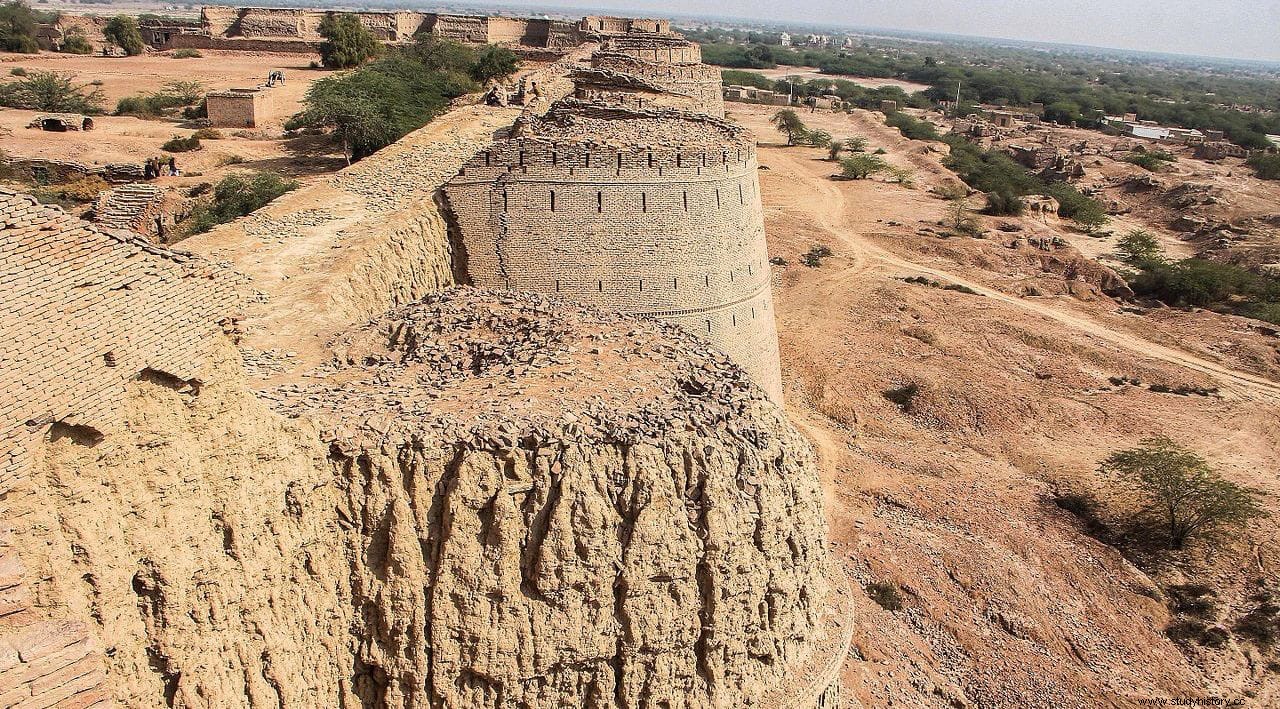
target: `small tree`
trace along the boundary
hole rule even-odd
[[[839,160],[841,154],[845,148],[845,143],[842,141],[833,141],[828,144],[828,161],[835,161]]]
[[[914,188],[915,184],[915,173],[911,170],[907,168],[902,168],[889,165],[888,170],[889,174],[901,185],[908,188]]]
[[[1095,200],[1089,200],[1080,205],[1072,215],[1072,219],[1078,223],[1088,234],[1094,234],[1109,222],[1109,217],[1101,206]]]
[[[1117,244],[1117,250],[1123,259],[1129,263],[1138,264],[1162,259],[1163,251],[1157,239],[1149,232],[1139,229],[1130,231],[1121,238]]]
[[[846,151],[857,153],[865,151],[868,145],[868,139],[862,136],[854,136],[845,139],[844,143]]]
[[[992,215],[1005,216],[1014,216],[1021,215],[1025,208],[1025,204],[1018,194],[1009,189],[1001,189],[987,193],[987,213]]]
[[[67,33],[60,48],[60,52],[81,55],[88,55],[93,53],[93,46],[78,28],[75,28]]]
[[[965,196],[961,195],[949,199],[946,211],[946,223],[954,232],[973,236],[982,233],[982,228],[978,221],[971,213]]]
[[[828,147],[832,142],[832,137],[829,132],[821,130],[806,130],[804,134],[798,138],[798,142],[802,144],[814,147]]]
[[[336,69],[355,67],[376,56],[381,52],[382,46],[375,36],[362,24],[356,15],[348,13],[326,15],[319,27],[319,33],[324,39],[319,48],[323,66]]]
[[[504,79],[514,74],[520,64],[518,56],[509,49],[495,45],[487,45],[476,54],[475,63],[470,72],[473,79],[482,84],[495,79]]]
[[[1191,538],[1205,536],[1226,527],[1235,527],[1267,514],[1260,504],[1261,493],[1224,479],[1200,456],[1178,445],[1168,437],[1158,436],[1142,440],[1137,448],[1114,452],[1101,463],[1100,470],[1105,475],[1116,476],[1147,499],[1147,512],[1160,520],[1165,528],[1171,549],[1182,549]]]
[[[37,53],[39,49],[36,39],[36,31],[37,19],[33,10],[24,2],[14,1],[0,6],[0,50],[11,52],[28,53]]]
[[[121,14],[112,18],[103,29],[104,38],[122,48],[128,56],[135,56],[141,54],[145,47],[144,42],[136,21],[133,17]]]
[[[0,84],[0,106],[31,110],[78,113],[99,113],[104,101],[101,89],[87,85],[75,85],[69,76],[49,71],[34,71],[20,81]]]
[[[864,154],[854,154],[841,160],[842,173],[844,177],[852,179],[866,179],[872,175],[888,169],[888,164],[879,156]]]
[[[803,138],[808,132],[807,128],[794,110],[790,109],[783,109],[774,114],[771,120],[773,126],[787,135],[787,145],[797,145],[799,139]]]

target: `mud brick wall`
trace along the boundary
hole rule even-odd
[[[642,35],[632,36],[622,35],[608,38],[601,48],[605,51],[624,54],[632,57],[649,61],[676,64],[696,64],[702,62],[700,46],[695,43],[680,38],[650,35]]]
[[[651,131],[651,142],[617,147],[601,144],[595,136],[580,138],[521,137],[502,141],[473,158],[446,188],[449,206],[462,234],[468,275],[479,286],[535,291],[561,298],[669,320],[711,341],[735,359],[773,398],[781,397],[779,362],[754,144],[747,136],[721,130],[722,123],[674,114],[661,120],[646,114],[625,120],[632,129]],[[704,139],[695,145],[664,145],[663,137],[700,133]]]
[[[272,100],[268,90],[240,91],[233,91],[212,92],[207,95],[206,100],[208,120],[212,126],[235,128],[255,127],[271,115]]]
[[[206,345],[222,332],[219,322],[232,308],[232,295],[211,266],[197,258],[151,245],[139,238],[100,230],[55,208],[40,205],[31,197],[0,188],[0,290],[7,294],[0,308],[0,366],[6,374],[0,382],[0,494],[11,488],[25,465],[29,451],[45,435],[101,436],[116,426],[115,405],[125,383],[149,369],[182,380],[199,379]]]
[[[640,77],[651,84],[671,93],[693,98],[702,112],[718,117],[724,117],[723,93],[721,81],[721,71],[717,68],[699,63],[691,64],[678,64],[648,61],[625,54],[612,52],[600,52],[592,56],[592,68]]]
[[[587,16],[580,21],[579,26],[584,31],[605,34],[622,34],[637,32],[667,34],[671,32],[669,19],[632,18],[605,16]]]

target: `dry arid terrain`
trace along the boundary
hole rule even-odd
[[[331,135],[286,135],[283,125],[318,78],[310,55],[203,50],[203,57],[0,56],[0,82],[15,68],[59,71],[102,88],[107,104],[197,77],[207,90],[256,85],[272,70],[286,71],[271,119],[252,131],[227,130],[177,159],[186,174],[155,183],[194,192],[235,171],[262,170],[299,178],[302,186],[248,215],[185,240],[175,253],[48,210],[5,188],[8,236],[100,241],[102,277],[60,272],[72,259],[37,254],[9,275],[49,317],[29,343],[107,370],[125,394],[84,395],[123,420],[103,437],[92,419],[23,418],[24,436],[53,425],[35,473],[0,496],[17,521],[0,523],[0,598],[22,586],[23,612],[69,628],[97,680],[85,697],[142,706],[305,705],[321,696],[380,706],[538,706],[722,706],[763,688],[824,708],[841,658],[844,707],[1136,707],[1191,697],[1259,707],[1280,706],[1280,653],[1235,630],[1280,597],[1280,329],[1258,320],[1134,298],[1116,248],[1125,231],[1149,230],[1171,258],[1196,256],[1263,269],[1280,262],[1280,183],[1257,180],[1238,158],[1208,163],[1177,147],[1173,164],[1152,173],[1126,161],[1134,141],[1048,125],[1020,137],[1074,150],[1086,174],[1073,184],[1109,207],[1110,225],[1093,235],[1051,212],[985,217],[980,193],[969,195],[977,236],[951,229],[947,193],[966,188],[945,164],[947,143],[906,139],[876,111],[801,111],[804,123],[839,138],[858,136],[911,179],[844,179],[825,149],[789,146],[770,122],[778,107],[729,102],[726,118],[747,128],[737,204],[765,229],[769,263],[748,271],[766,294],[770,267],[787,419],[729,354],[669,323],[676,306],[628,314],[559,302],[559,275],[550,294],[512,294],[476,278],[485,242],[466,234],[442,185],[463,176],[484,187],[474,212],[501,226],[490,242],[505,275],[517,218],[582,230],[555,254],[597,246],[601,263],[628,248],[607,209],[635,191],[641,213],[654,209],[656,186],[670,186],[672,222],[690,230],[690,189],[724,145],[703,146],[701,166],[691,167],[672,116],[745,135],[716,117],[603,105],[581,60],[528,61],[515,79],[536,78],[547,91],[520,107],[463,96],[431,123],[349,167]],[[1203,455],[1229,480],[1262,491],[1270,516],[1176,554],[1142,541],[1129,526],[1141,503],[1133,489],[1099,471],[1107,455],[1159,434]],[[36,111],[0,110],[3,154],[97,165],[143,161],[199,123],[102,115],[93,131],[53,133],[27,128]],[[120,298],[137,307],[93,332],[62,304],[68,290],[88,304]],[[623,142],[651,174],[622,186],[623,152],[592,166],[591,150]],[[498,139],[550,146],[547,167],[522,143],[483,181]],[[0,643],[0,674],[25,663],[35,685],[62,682]],[[131,340],[153,348],[125,366],[96,340]],[[14,389],[66,388],[76,381],[49,366]],[[654,214],[643,248],[699,251],[667,235]],[[168,290],[173,284],[220,291],[198,310]],[[1178,640],[1173,630],[1193,622],[1218,630],[1213,643]],[[546,115],[556,105],[556,127],[583,129],[581,164]],[[624,114],[637,134],[590,132]],[[182,377],[147,360],[189,356]],[[64,318],[81,351],[55,346]],[[532,165],[537,205],[518,201]],[[726,240],[727,221],[710,221],[708,239]],[[161,321],[183,336],[145,338]],[[616,263],[586,289],[605,292]],[[670,164],[655,168],[654,148],[672,150]],[[73,417],[80,393],[59,391]]]
[[[1069,494],[1095,497],[1103,525],[1120,525],[1132,497],[1095,471],[1101,458],[1146,436],[1165,434],[1209,457],[1231,479],[1265,490],[1275,511],[1280,453],[1280,339],[1260,322],[1201,311],[1145,310],[1102,294],[1098,272],[1070,245],[1041,251],[1026,241],[1053,236],[1107,254],[1106,242],[1078,234],[1055,218],[987,218],[988,238],[949,237],[940,225],[946,203],[929,190],[956,179],[940,164],[946,145],[904,139],[872,112],[802,114],[808,124],[838,136],[865,135],[890,163],[915,170],[914,187],[873,180],[836,180],[825,150],[787,146],[769,125],[770,107],[730,104],[729,113],[758,134],[770,256],[787,261],[778,273],[778,315],[789,412],[818,447],[823,463],[834,549],[858,584],[892,582],[904,589],[904,610],[891,613],[857,592],[856,650],[846,664],[846,686],[869,706],[1047,706],[1048,697],[1071,697],[1081,706],[1136,706],[1142,699],[1217,695],[1264,707],[1280,701],[1274,667],[1251,644],[1233,642],[1222,650],[1184,649],[1166,637],[1169,586],[1193,582],[1210,586],[1227,624],[1258,606],[1257,592],[1275,587],[1278,551],[1274,519],[1257,522],[1218,553],[1144,558],[1141,571],[1114,548],[1090,536],[1088,524],[1055,502]],[[1216,388],[1209,396],[1153,393],[1151,383]],[[820,243],[834,252],[815,269],[801,265],[800,256]],[[1200,173],[1227,169],[1183,160]],[[1113,376],[1140,380],[1143,386],[1111,383]],[[1000,231],[1001,222],[1014,222],[1020,231]]]
[[[302,108],[302,99],[311,84],[331,72],[309,68],[314,56],[300,53],[264,53],[204,50],[199,58],[173,58],[171,52],[125,57],[82,56],[45,52],[35,55],[0,55],[0,81],[18,80],[11,70],[53,71],[70,77],[77,85],[91,85],[101,89],[107,111],[112,112],[120,98],[161,92],[169,82],[198,80],[206,91],[262,85],[272,69],[285,72],[286,82],[272,90],[273,110],[268,120],[254,130],[221,130],[222,139],[205,140],[201,150],[175,155],[185,175],[180,178],[163,177],[160,186],[182,188],[216,180],[233,171],[267,170],[301,178],[334,171],[346,164],[334,143],[305,136],[284,138],[283,123]],[[93,131],[54,133],[26,127],[39,112],[0,108],[0,150],[7,156],[71,161],[93,166],[114,163],[138,163],[162,153],[159,147],[170,138],[191,136],[200,125],[174,118],[149,120],[130,116],[98,115]]]

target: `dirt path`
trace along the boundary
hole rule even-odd
[[[805,193],[804,202],[812,207],[811,214],[818,226],[841,244],[853,262],[851,266],[826,277],[826,284],[834,285],[868,269],[890,267],[909,270],[915,275],[925,275],[969,288],[986,297],[1039,315],[1128,351],[1193,370],[1216,378],[1224,384],[1223,390],[1241,397],[1280,401],[1280,384],[1264,378],[1233,369],[1186,352],[1157,344],[1132,333],[1114,329],[1083,315],[1066,311],[1053,305],[1012,296],[941,269],[918,264],[885,250],[865,239],[851,224],[849,206],[839,184],[828,179],[829,167],[813,161],[795,152],[782,149],[764,149],[771,163],[786,166],[797,178],[792,189]]]

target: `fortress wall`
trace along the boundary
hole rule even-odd
[[[546,39],[546,23],[522,18],[496,17],[489,17],[487,23],[487,43],[521,43],[536,46],[542,46]]]
[[[468,274],[476,285],[534,291],[603,307],[669,319],[712,341],[733,357],[773,397],[781,396],[779,363],[754,145],[747,142],[724,148],[613,147],[533,139],[513,139],[477,155],[445,189],[463,237]]]
[[[466,43],[485,43],[489,41],[489,17],[450,15],[438,15],[432,27],[433,34],[451,40]]]
[[[631,18],[607,16],[586,16],[580,21],[579,25],[583,31],[605,34],[626,34],[632,32],[640,32],[662,34],[671,34],[670,21],[665,19],[641,18]]]
[[[652,84],[670,92],[694,98],[702,112],[718,117],[724,117],[723,94],[720,69],[702,64],[675,64],[646,61],[626,54],[607,52],[600,52],[591,57],[592,68],[639,77]]]
[[[611,37],[604,43],[603,49],[608,52],[619,53],[647,61],[674,64],[698,64],[702,62],[700,45],[680,38],[655,36],[631,36],[623,35]]]

